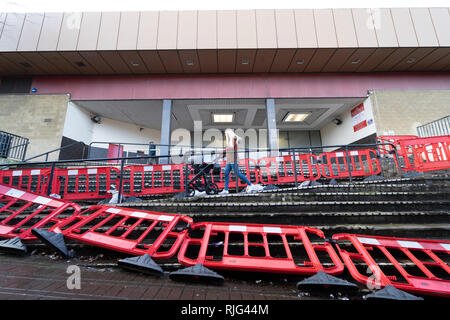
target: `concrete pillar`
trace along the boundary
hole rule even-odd
[[[271,150],[269,154],[272,156],[277,156],[278,154],[279,145],[278,140],[278,132],[276,124],[276,118],[275,103],[274,99],[266,99],[266,104],[267,124],[268,144],[268,148]]]
[[[160,154],[161,156],[165,155],[169,155],[170,147],[168,146],[171,141],[171,130],[172,100],[163,100],[162,110],[161,133],[161,137],[160,144],[162,145],[160,148]],[[159,161],[160,164],[165,164],[169,163],[169,158],[160,158]]]

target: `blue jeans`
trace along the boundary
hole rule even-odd
[[[225,173],[225,185],[224,190],[228,190],[229,180],[230,180],[229,175],[231,170],[233,169],[238,178],[242,179],[246,184],[251,185],[251,183],[247,178],[246,176],[241,173],[240,173],[238,164],[231,163],[227,163],[226,165],[224,175]],[[237,179],[236,183],[238,181]]]

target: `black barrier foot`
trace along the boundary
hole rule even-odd
[[[37,229],[32,229],[31,233],[54,250],[60,253],[65,257],[68,258],[72,258],[74,255],[73,250],[68,250],[65,244],[63,234]]]
[[[145,255],[118,260],[118,265],[125,269],[144,273],[149,274],[163,274],[164,272],[162,268],[158,264],[154,262],[150,255],[146,254]]]
[[[15,254],[23,255],[27,253],[27,249],[24,245],[19,237],[9,239],[0,241],[0,252]]]
[[[396,288],[392,285],[387,285],[382,289],[370,294],[365,296],[364,298],[367,299],[393,300],[424,300],[423,298],[419,297],[413,295],[403,291]]]
[[[420,173],[416,171],[408,171],[403,173],[402,174],[402,178],[412,178],[422,176],[424,176],[424,173]]]
[[[337,185],[338,183],[336,179],[331,179],[329,183],[329,185]]]
[[[342,279],[329,275],[323,271],[318,271],[315,275],[305,279],[297,283],[297,288],[300,290],[309,290],[314,291],[326,289],[344,291],[354,291],[360,289],[357,285]]]
[[[203,265],[199,263],[194,266],[172,272],[169,274],[169,278],[175,281],[182,281],[193,282],[202,281],[215,283],[220,284],[224,282],[224,277],[213,271],[203,266]]]

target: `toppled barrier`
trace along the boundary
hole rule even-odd
[[[336,275],[342,273],[344,266],[330,243],[312,244],[309,237],[314,236],[324,239],[324,235],[322,231],[314,228],[298,226],[224,223],[202,222],[191,226],[192,231],[203,231],[203,235],[199,238],[187,237],[180,248],[178,259],[181,264],[191,266],[200,263],[206,267],[214,269],[222,269],[242,271],[249,271],[307,275],[313,275],[320,271],[324,271],[329,274]],[[334,266],[324,267],[319,259],[318,254]]]
[[[75,217],[82,209],[75,203],[64,201],[20,190],[0,184],[0,204],[3,204],[0,208],[0,237],[7,238],[13,238],[18,237],[23,240],[36,240],[36,237],[32,234],[31,230],[35,228],[51,231],[56,229],[66,222],[66,216]]]
[[[398,289],[408,292],[419,294],[426,294],[450,297],[450,267],[443,261],[450,253],[450,241],[412,239],[346,234],[335,234],[332,239],[337,240],[338,251],[346,266],[354,279],[374,289],[392,285]],[[355,262],[363,263],[362,267]],[[409,266],[401,266],[406,262]]]
[[[133,255],[141,255],[148,254],[154,259],[166,259],[175,255],[187,235],[189,225],[192,224],[192,219],[187,216],[130,209],[107,206],[100,206],[96,205],[89,208],[78,215],[66,220],[65,224],[60,227],[62,234],[67,238],[92,245]]]

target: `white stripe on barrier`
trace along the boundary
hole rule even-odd
[[[142,218],[146,218],[147,216],[147,214],[142,212],[134,212],[130,215],[133,217]]]
[[[153,166],[144,166],[144,171],[153,171]]]
[[[104,210],[109,213],[113,213],[115,214],[120,212],[121,210],[122,209],[111,208],[106,209],[108,210]]]
[[[281,228],[279,227],[263,227],[264,232],[267,233],[282,233]]]
[[[242,225],[230,225],[229,227],[229,231],[236,231],[245,232],[247,231],[247,227]]]
[[[344,153],[342,152],[336,152],[335,155],[337,157],[344,157]]]
[[[16,171],[14,171],[12,172],[12,176],[21,176],[22,175],[22,171],[20,170]]]
[[[276,157],[276,161],[279,162],[283,162],[284,161],[284,157]]]
[[[40,196],[37,197],[32,201],[43,205],[49,204],[48,203],[53,200],[52,199]]]
[[[409,248],[424,249],[422,245],[418,242],[414,241],[407,241],[397,240],[397,243],[402,247]]]
[[[174,216],[160,215],[162,216],[159,216],[158,220],[163,221],[172,221],[174,218]]]
[[[358,155],[358,151],[350,151],[350,155],[353,156],[354,156]]]
[[[78,175],[78,170],[74,169],[76,170],[68,170],[68,175]]]
[[[26,192],[22,191],[15,189],[10,189],[9,191],[5,193],[7,195],[12,197],[19,198]]]
[[[88,169],[87,172],[89,174],[97,174],[97,169],[95,168],[93,169]]]
[[[450,244],[440,243],[440,244],[445,250],[450,251]]]
[[[39,175],[40,174],[40,170],[38,169],[36,170],[31,170],[31,175]]]
[[[361,243],[366,244],[376,245],[380,245],[379,241],[377,239],[369,238],[357,237],[357,238]]]
[[[171,170],[171,166],[169,165],[164,165],[163,167],[162,165],[162,170]]]

